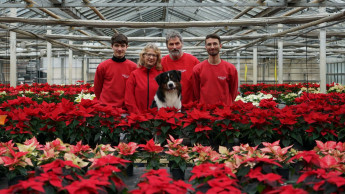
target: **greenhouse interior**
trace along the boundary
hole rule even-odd
[[[345,0],[74,0],[0,0],[0,193],[219,193],[345,193]],[[129,84],[123,88],[121,105],[106,104],[96,85],[100,64],[115,57],[111,37],[116,34],[124,34],[128,39],[128,46],[124,58],[140,65],[142,54],[149,42],[154,44],[160,51],[164,73],[163,57],[171,57],[167,36],[172,31],[179,33],[183,39],[181,52],[194,56],[198,62],[192,69],[190,93],[194,92],[193,99],[187,102],[182,80],[182,97],[178,96],[179,106],[160,105],[161,99],[157,92],[162,89],[157,77],[151,79],[157,81],[156,91],[150,96],[149,88],[143,97],[134,92],[132,99],[147,98],[145,111],[132,111],[131,102],[127,101]],[[232,87],[214,85],[213,89],[203,93],[195,88],[195,69],[214,57],[206,44],[207,35],[217,34],[222,41],[217,56],[228,64],[233,65],[237,80]],[[223,93],[210,94],[219,87],[228,87],[226,96],[230,95],[230,102],[222,99]],[[219,100],[211,103],[209,97],[219,95]],[[157,108],[153,108],[153,101],[159,102]],[[156,60],[157,55],[147,56]]]

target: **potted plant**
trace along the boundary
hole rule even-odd
[[[169,135],[170,141],[168,138],[167,140],[168,144],[165,146],[168,147],[168,151],[165,151],[166,154],[168,154],[168,158],[171,170],[172,176],[174,180],[184,180],[185,171],[187,166],[188,161],[190,160],[190,155],[189,157],[190,149],[186,146],[184,146],[180,143],[182,143],[183,139],[177,139],[175,140],[173,136]]]
[[[115,148],[119,155],[117,156],[120,158],[122,158],[130,161],[132,162],[128,164],[126,168],[126,172],[127,176],[133,176],[133,165],[138,156],[137,148],[139,147],[137,143],[133,142],[129,142],[128,144],[123,142],[120,142]]]
[[[151,170],[146,173],[142,175],[142,180],[137,184],[138,188],[139,189],[133,190],[130,192],[134,194],[153,193],[187,193],[190,191],[194,191],[194,189],[191,184],[188,184],[181,180],[179,180],[175,181],[170,178],[169,175],[165,169],[161,169],[157,170]]]
[[[16,184],[19,180],[23,180],[27,178],[28,172],[34,169],[34,165],[31,160],[34,159],[37,154],[37,150],[36,149],[39,145],[35,137],[31,139],[26,141],[22,144],[17,143],[17,147],[10,141],[6,143],[0,143],[0,150],[4,150],[0,155],[0,165],[4,165],[4,168],[8,169],[8,172],[6,173],[9,184],[10,185]]]
[[[160,146],[160,144],[155,144],[155,142],[151,139],[145,144],[140,144],[139,147],[143,148],[142,159],[147,161],[146,167],[147,169],[151,169],[158,170],[160,167],[160,156],[159,154],[163,151],[163,147]]]

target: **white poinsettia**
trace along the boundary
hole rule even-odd
[[[336,92],[340,93],[345,92],[345,87],[342,85],[338,83],[336,83],[333,87],[329,88],[328,93],[332,92]]]
[[[251,94],[247,96],[243,97],[239,96],[236,97],[235,101],[241,100],[242,101],[247,103],[250,102],[254,105],[257,106],[259,106],[260,101],[264,99],[271,99],[276,100],[276,98],[275,98],[270,94],[264,94],[260,92],[257,94]]]
[[[74,154],[72,153],[65,153],[64,156],[65,161],[72,161],[73,163],[74,164],[82,168],[87,166],[89,163],[90,162],[86,162],[84,161],[80,158]]]
[[[313,93],[317,93],[315,94],[320,93],[320,88],[315,88],[309,87],[311,88],[302,87],[298,93],[298,96],[300,96],[304,93],[302,92]]]
[[[284,103],[288,105],[294,104],[293,103],[295,99],[296,98],[300,96],[296,93],[289,93],[287,94],[281,94],[280,96],[280,100]]]
[[[91,93],[84,94],[86,93],[81,92],[75,99],[74,101],[80,103],[82,99],[87,99],[92,100],[96,97],[95,94],[89,94]]]
[[[30,90],[25,90],[24,93],[27,94],[32,94],[35,93]]]

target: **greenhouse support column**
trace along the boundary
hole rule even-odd
[[[253,84],[257,84],[257,67],[258,63],[257,58],[257,48],[255,45],[253,48]]]
[[[278,82],[279,84],[283,84],[283,40],[284,39],[280,38],[278,40]],[[282,32],[283,30],[283,26],[282,24],[278,24],[278,33]]]
[[[71,48],[69,48],[68,63],[69,67],[68,65],[68,76],[69,74],[68,84],[72,84],[72,73],[73,57],[73,52]],[[71,41],[69,41],[69,45],[71,45],[74,43]],[[73,35],[71,32],[69,35]]]
[[[10,31],[10,86],[12,87],[16,87],[17,85],[17,66],[16,49],[16,32],[14,32]],[[10,11],[10,15],[11,17],[15,17],[17,16],[17,12],[16,8],[11,8]],[[13,28],[15,24],[12,24],[11,28]]]
[[[47,42],[47,82],[48,84],[52,84],[52,44],[49,42]],[[51,31],[48,27],[47,34],[48,35],[52,34],[52,29]]]
[[[320,33],[319,37],[320,41],[320,61],[319,59],[320,67],[320,92],[322,93],[326,93],[326,31],[324,27],[325,25],[326,27],[326,23],[321,23],[320,26]],[[326,13],[325,7],[318,8],[320,13]]]
[[[87,83],[88,79],[87,81],[87,59],[86,55],[84,55],[83,62],[83,78],[84,84]]]
[[[240,52],[237,52],[237,65],[236,69],[237,67],[238,79],[238,91],[240,91],[240,83],[241,85],[240,80]],[[238,46],[240,44],[238,41]]]

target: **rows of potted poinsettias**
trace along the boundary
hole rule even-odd
[[[242,84],[240,87],[241,92],[246,96],[247,95],[260,92],[275,94],[275,95],[280,94],[294,93],[298,93],[302,91],[319,91],[320,85],[315,83],[306,83],[284,84],[270,84],[260,83],[258,84]],[[326,87],[328,93],[334,92],[338,92],[340,93],[345,92],[344,87],[344,86],[338,83],[330,83],[332,84],[327,84]]]
[[[156,136],[160,143],[164,142],[170,134],[190,138],[191,143],[214,144],[227,145],[235,142],[248,143],[255,146],[264,141],[272,142],[280,139],[284,146],[293,144],[306,147],[315,145],[314,140],[329,141],[345,141],[345,93],[331,93],[329,94],[307,94],[295,99],[296,105],[287,106],[281,109],[277,107],[277,103],[271,99],[261,100],[258,106],[240,101],[236,101],[232,106],[226,106],[220,105],[208,106],[192,103],[188,105],[180,112],[169,109],[152,110],[141,114],[130,114],[125,116],[127,112],[123,110],[99,105],[97,101],[83,100],[76,104],[65,99],[58,103],[39,103],[27,97],[19,97],[13,100],[9,100],[1,104],[0,115],[7,115],[4,125],[0,125],[0,140],[21,142],[28,138],[37,137],[41,143],[59,138],[65,142],[75,143],[81,140],[93,147],[98,143],[109,143],[118,144],[119,133],[125,133],[128,140],[133,142],[142,143]]]
[[[0,84],[0,103],[1,103],[7,100],[15,99],[18,97],[29,97],[33,100],[39,103],[46,102],[60,102],[63,98],[71,101],[80,102],[82,98],[87,99],[94,99],[93,88],[91,84],[85,84],[81,81],[77,81],[77,84],[73,85],[54,85],[32,83],[32,85],[25,84],[14,87],[10,87],[9,84]],[[241,93],[238,97],[252,98],[251,96],[259,97],[257,95],[269,94],[274,96],[277,102],[289,104],[293,104],[293,100],[303,92],[312,93],[320,93],[319,84],[309,83],[299,83],[295,84],[242,84],[240,89]],[[337,92],[340,93],[345,93],[345,88],[343,85],[336,83],[327,84],[327,93]]]
[[[258,84],[252,85],[246,84],[240,85],[242,94],[238,96],[236,100],[239,99],[246,101],[251,101],[254,103],[258,103],[260,99],[264,98],[268,96],[274,97],[274,100],[279,103],[282,103],[288,105],[293,105],[295,104],[294,100],[304,94],[316,93],[317,94],[321,93],[320,89],[319,84],[305,83],[300,83],[296,84]],[[345,86],[341,84],[337,83],[333,83],[331,84],[327,84],[327,89],[326,93],[345,93]]]
[[[39,103],[46,102],[60,102],[63,98],[71,101],[80,102],[82,98],[87,99],[94,99],[93,88],[91,84],[85,84],[81,81],[77,81],[77,84],[73,85],[56,85],[40,84],[34,83],[31,85],[26,84],[15,86],[17,87],[11,87],[7,84],[0,84],[0,103],[1,103],[7,100],[15,99],[20,96],[23,97],[29,97],[33,100]],[[237,97],[248,97],[265,94],[269,94],[274,96],[277,102],[289,104],[293,104],[293,100],[303,92],[314,93],[320,93],[319,84],[309,83],[299,83],[295,84],[242,84],[240,87],[241,94]],[[345,93],[345,88],[343,85],[336,83],[327,84],[327,93],[337,92],[340,93]]]
[[[163,148],[159,144],[155,144],[152,140],[140,145],[132,142],[128,143],[122,143],[117,146],[105,145],[99,145],[94,149],[80,143],[73,145],[67,144],[58,139],[41,146],[35,138],[16,145],[12,142],[0,143],[0,164],[2,171],[11,178],[18,174],[25,175],[19,183],[12,185],[6,190],[1,191],[5,193],[18,192],[45,192],[54,193],[64,191],[71,193],[82,192],[82,191],[95,193],[103,191],[114,193],[118,192],[123,193],[127,192],[127,187],[122,180],[126,177],[121,174],[125,166],[139,159],[145,160],[152,159],[152,156],[163,156],[162,151],[169,155],[169,159],[176,163],[174,167],[185,168],[186,163],[192,166],[191,175],[186,182],[180,180],[174,181],[168,174],[165,169],[155,166],[156,170],[151,170],[144,174],[136,189],[130,193],[160,192],[179,193],[202,191],[212,193],[216,192],[251,193],[279,193],[284,192],[289,193],[293,192],[304,193],[340,193],[345,191],[345,143],[331,141],[324,143],[317,141],[317,146],[311,151],[296,151],[289,146],[283,148],[279,145],[279,141],[272,143],[263,143],[261,147],[252,147],[247,144],[233,147],[229,150],[221,146],[218,153],[207,146],[196,145],[192,147],[187,147],[181,144],[183,140],[170,137],[167,145]],[[147,170],[153,168],[152,164],[147,163]]]
[[[10,100],[16,99],[19,97],[30,97],[34,101],[39,103],[46,102],[50,103],[51,102],[61,102],[62,99],[66,99],[73,102],[81,94],[85,93],[90,95],[94,90],[91,84],[86,84],[64,85],[58,85],[40,84],[34,83],[31,85],[25,84],[19,85],[15,87],[10,87],[8,83],[8,85],[0,84],[0,103]]]

